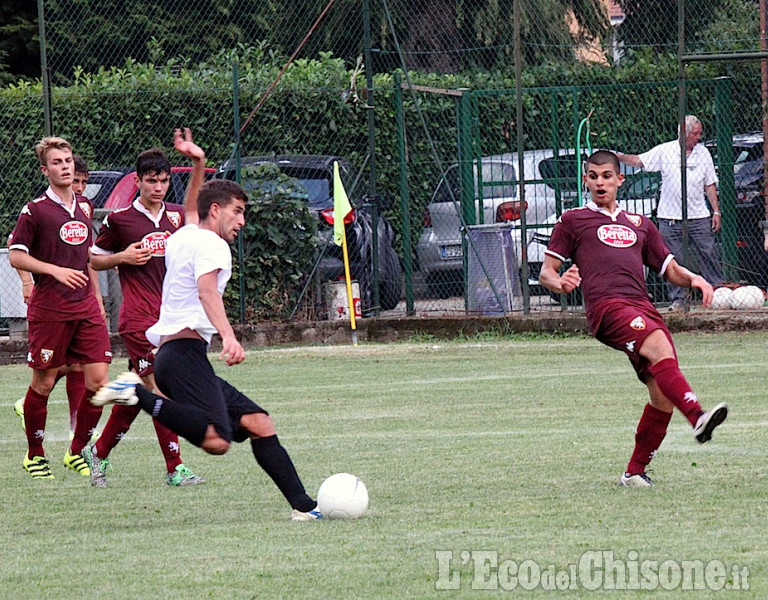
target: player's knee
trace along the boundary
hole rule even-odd
[[[268,414],[262,413],[253,413],[242,416],[240,423],[241,427],[247,431],[253,436],[260,437],[269,437],[277,434],[273,419]]]
[[[225,454],[228,450],[230,446],[230,442],[224,438],[220,436],[218,432],[213,425],[208,425],[205,436],[200,446],[205,452],[214,455],[218,455]]]
[[[214,455],[221,455],[226,453],[230,447],[230,443],[222,438],[205,439],[201,447],[206,453]]]

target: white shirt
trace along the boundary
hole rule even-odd
[[[640,155],[645,171],[661,171],[662,183],[657,213],[658,219],[682,219],[682,199],[680,145],[678,139],[659,145]],[[711,154],[702,144],[697,144],[686,158],[687,200],[687,218],[692,219],[711,217],[706,203],[705,187],[718,182]]]
[[[166,272],[163,284],[162,299],[159,320],[146,331],[146,337],[153,346],[159,345],[161,336],[172,335],[186,328],[194,330],[209,343],[212,337],[217,331],[208,318],[200,301],[197,282],[200,277],[208,273],[218,270],[218,279],[217,286],[219,293],[223,294],[232,271],[232,258],[229,244],[213,231],[199,228],[196,224],[188,224],[177,231],[167,239],[165,256]]]

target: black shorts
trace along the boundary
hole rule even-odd
[[[158,351],[154,362],[156,384],[159,390],[172,401],[191,406],[206,414],[210,424],[213,424],[220,436],[228,441],[242,442],[249,438],[248,432],[238,426],[243,415],[257,413],[269,414],[226,381],[216,375],[206,353],[207,345],[204,341],[193,339],[177,339],[163,344]]]

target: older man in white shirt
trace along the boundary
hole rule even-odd
[[[722,285],[723,277],[715,243],[715,233],[720,229],[722,222],[717,193],[717,178],[711,154],[700,142],[703,129],[700,120],[691,114],[685,117],[685,134],[688,236],[690,246],[696,254],[699,272],[714,287]],[[661,189],[657,212],[659,229],[673,254],[680,262],[683,248],[681,164],[680,141],[674,140],[656,146],[648,151],[639,155],[616,153],[620,161],[632,166],[662,173]],[[671,302],[670,311],[682,310],[684,306],[684,289],[668,284],[668,291]]]

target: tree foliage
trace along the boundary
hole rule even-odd
[[[625,14],[625,20],[618,28],[617,33],[620,40],[629,48],[647,47],[656,52],[667,53],[675,53],[678,45],[678,8],[681,3],[668,0],[618,0]],[[698,35],[716,22],[716,15],[732,0],[710,0],[706,2],[686,0],[685,5],[685,37],[686,45],[694,43]],[[757,0],[746,0],[740,3],[757,4]]]
[[[329,0],[304,0],[300,2],[281,0],[150,0],[46,0],[45,8],[48,61],[55,84],[71,83],[75,66],[92,73],[100,68],[121,67],[129,60],[140,63],[157,63],[171,58],[181,65],[205,61],[221,51],[242,44],[253,46],[264,42],[283,56],[290,56],[305,41],[299,57],[313,58],[326,51],[352,65],[363,51],[363,17],[361,0],[337,0],[320,20]],[[496,69],[512,61],[514,15],[513,0],[436,0],[402,3],[371,0],[372,46],[376,51],[376,71],[388,71],[401,65],[390,24],[407,55],[407,68],[448,74],[474,69]],[[527,64],[538,64],[553,60],[572,60],[574,44],[605,37],[609,26],[603,0],[523,0],[522,30]],[[1,7],[0,61],[5,53],[9,72],[15,76],[39,76],[39,50],[36,5],[29,0],[6,0]],[[579,27],[570,28],[574,18]]]
[[[29,0],[4,0],[0,5],[0,86],[9,83],[21,77],[29,77],[40,76],[40,63],[39,44],[36,3]]]

